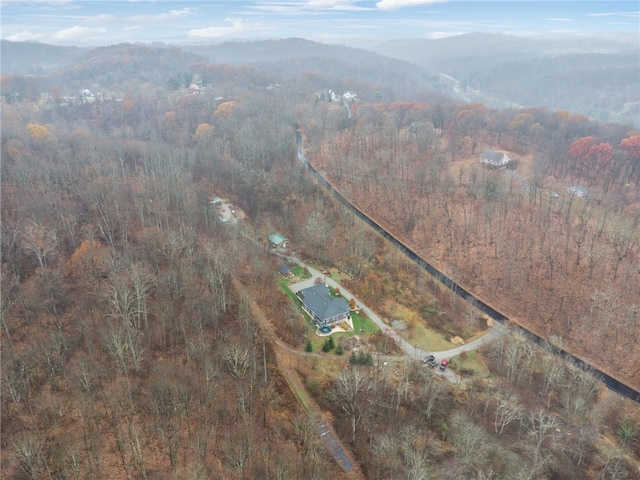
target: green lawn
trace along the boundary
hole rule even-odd
[[[405,331],[397,331],[400,335],[415,346],[424,350],[437,352],[438,351],[447,350],[453,347],[451,343],[445,339],[443,335],[429,328],[420,322],[412,322],[411,326]]]
[[[450,365],[456,372],[464,377],[477,376],[484,377],[489,375],[489,371],[480,358],[476,351],[472,351],[457,356],[450,360]]]
[[[292,279],[288,282],[290,283],[297,282],[311,277],[311,274],[306,271],[303,266],[298,265],[294,265],[291,269],[295,276],[296,277]]]
[[[349,333],[356,334],[374,334],[379,332],[380,328],[370,319],[365,317],[360,314],[355,312],[351,312],[351,315],[354,327],[354,332]],[[362,333],[361,330],[365,330]]]
[[[314,352],[321,351],[322,345],[328,337],[321,337],[316,334],[316,327],[307,313],[302,309],[300,300],[289,287],[290,281],[279,277],[278,281],[281,288],[291,299],[299,309],[306,321],[307,335],[312,344]],[[341,337],[349,337],[355,335],[367,335],[374,334],[380,331],[379,327],[372,321],[359,313],[351,312],[351,316],[354,327],[354,331],[348,332],[337,332],[332,334],[335,342]],[[294,282],[300,281],[295,279]]]

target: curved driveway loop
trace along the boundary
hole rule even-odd
[[[505,327],[498,322],[494,322],[493,326],[489,332],[481,337],[467,344],[444,351],[436,352],[428,352],[412,345],[399,335],[393,328],[388,325],[372,310],[361,302],[357,301],[358,305],[374,323],[379,326],[383,333],[395,340],[398,345],[410,358],[418,360],[429,354],[433,354],[438,362],[458,355],[463,352],[475,350],[499,337],[505,331]],[[294,292],[310,286],[314,285],[318,277],[322,278],[324,283],[334,288],[339,288],[345,296],[358,298],[347,290],[337,282],[319,271],[301,261],[298,257],[293,256],[286,258],[307,269],[312,276],[311,278],[290,285],[289,288]],[[437,375],[441,376],[451,383],[458,385],[461,383],[462,379],[449,369],[442,371],[437,368],[433,370]]]

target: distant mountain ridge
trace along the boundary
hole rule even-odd
[[[495,34],[473,33],[435,40],[419,39],[395,40],[376,45],[372,50],[320,43],[300,38],[253,41],[232,41],[208,45],[174,46],[163,44],[128,43],[94,48],[65,47],[29,42],[2,41],[2,74],[47,75],[71,89],[85,88],[89,84],[110,85],[137,81],[166,86],[168,80],[189,71],[192,65],[206,62],[222,65],[250,65],[270,81],[305,78],[317,88],[331,88],[337,91],[359,89],[370,97],[380,92],[384,101],[444,101],[448,98],[458,102],[480,102],[492,108],[540,107],[583,114],[603,123],[612,122],[640,126],[640,42],[598,37],[553,38],[535,39]]]
[[[282,39],[240,42],[236,41],[204,46],[183,46],[184,49],[207,57],[211,62],[237,65],[248,64],[262,71],[296,77],[306,73],[316,73],[336,79],[353,79],[366,82],[383,84],[394,91],[392,100],[402,99],[406,101],[431,91],[428,78],[423,69],[412,63],[368,50],[338,45],[330,45],[295,37]]]
[[[63,67],[71,64],[89,49],[70,46],[59,46],[34,42],[14,42],[7,40],[0,40],[0,67],[3,74],[16,74],[29,75],[49,73]]]
[[[597,36],[545,38],[527,38],[496,34],[473,33],[434,40],[424,39],[394,40],[372,47],[376,52],[410,62],[422,67],[430,77],[432,86],[463,101],[481,102],[496,108],[503,108],[510,105],[535,106],[584,114],[601,122],[630,123],[640,127],[640,43],[637,39],[615,39]],[[457,81],[455,89],[445,87],[451,82],[440,82],[439,74],[446,74]]]

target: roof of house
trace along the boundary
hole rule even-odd
[[[578,196],[585,196],[588,194],[588,190],[585,187],[577,185],[579,186],[571,186],[567,188],[567,192],[571,194],[574,194]]]
[[[508,160],[508,156],[503,152],[499,152],[491,150],[485,150],[481,155],[481,159],[492,163],[502,163],[505,156],[506,156]]]
[[[280,268],[280,273],[284,275],[289,274],[291,271],[290,267],[288,265],[284,264],[282,264]]]
[[[283,242],[287,242],[290,240],[289,239],[278,233],[269,236],[269,240],[272,244],[277,245]]]
[[[329,319],[337,315],[349,313],[349,305],[343,297],[335,298],[331,296],[327,288],[324,284],[319,284],[300,290],[297,294],[307,308],[312,312],[321,320]]]

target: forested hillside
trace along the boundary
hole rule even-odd
[[[540,109],[496,111],[477,104],[389,103],[384,96],[398,87],[375,80],[280,74],[247,65],[212,63],[200,56],[162,47],[118,45],[91,52],[55,74],[35,76],[4,75],[1,132],[2,221],[0,477],[9,479],[152,478],[306,479],[469,478],[576,479],[632,478],[640,466],[639,405],[607,390],[593,374],[559,358],[553,345],[565,347],[637,389],[637,358],[640,136],[625,126],[596,124],[583,117]],[[386,319],[404,320],[408,340],[451,349],[454,335],[469,341],[483,336],[491,325],[477,311],[427,276],[314,182],[297,158],[296,132],[302,132],[306,155],[349,198],[465,286],[551,341],[543,348],[508,327],[496,342],[449,359],[454,384],[402,352],[393,340],[362,318],[363,329],[333,336],[338,346],[321,351],[321,340],[280,272],[284,260],[267,251],[267,237],[277,231],[289,237],[297,255],[332,276]],[[506,150],[517,162],[515,170],[481,170],[476,157],[485,146]],[[348,119],[344,103],[320,99],[318,88],[337,90],[358,86]],[[590,190],[587,198],[570,197],[565,187],[580,183]],[[215,202],[222,197],[235,217],[223,221]],[[353,469],[342,469],[331,454],[336,449],[353,463]],[[292,265],[296,279],[312,277],[304,268]]]
[[[332,88],[341,93],[345,90],[359,89],[360,93],[371,90],[371,98],[376,91],[390,101],[417,99],[433,101],[437,96],[428,83],[428,77],[422,68],[417,65],[362,49],[352,48],[340,45],[327,45],[299,38],[286,39],[255,42],[229,42],[203,47],[185,47],[185,49],[207,57],[212,62],[236,65],[251,65],[258,70],[274,74],[275,73],[294,78],[302,77],[317,89],[326,88],[327,82],[332,82]]]
[[[3,74],[18,75],[40,75],[44,73],[49,73],[65,66],[70,65],[86,50],[81,48],[68,46],[57,46],[34,42],[14,42],[2,39],[0,42],[0,49],[2,53],[0,60],[1,70]]]
[[[637,326],[640,300],[638,259],[640,255],[640,134],[619,125],[603,127],[582,117],[532,108],[521,112],[493,111],[481,105],[440,107],[421,103],[360,108],[358,121],[331,144],[313,141],[324,136],[314,127],[310,135],[315,167],[325,173],[357,205],[464,286],[520,324],[637,388],[640,384],[640,366],[627,360],[640,355]],[[514,161],[508,170],[487,168],[479,163],[480,153],[488,148],[509,152]],[[568,191],[573,186],[584,186],[588,194],[584,199]]]
[[[450,85],[444,90],[460,100],[483,103],[495,107],[518,105],[524,107],[545,107],[551,110],[565,110],[575,114],[584,114],[602,123],[610,122],[627,123],[640,127],[640,93],[637,86],[640,81],[640,52],[637,38],[582,37],[573,39],[559,38],[538,39],[492,34],[473,33],[435,40],[416,39],[391,41],[374,47],[379,53],[411,62],[423,68],[432,79],[432,86],[444,87],[436,75],[445,74],[456,79],[455,88]]]

